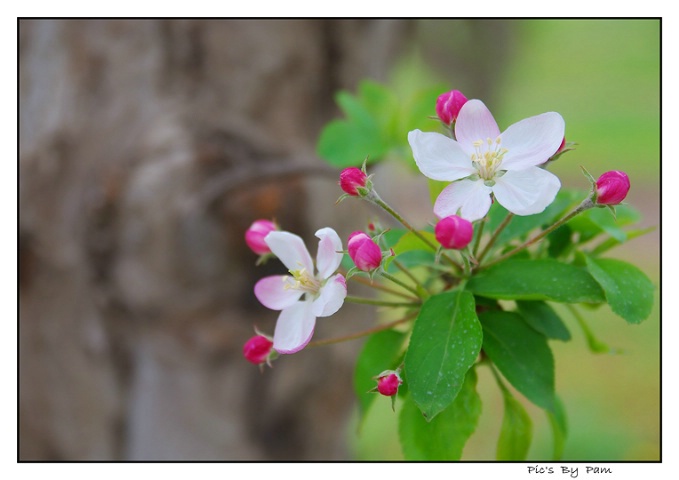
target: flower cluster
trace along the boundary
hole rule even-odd
[[[439,96],[435,106],[440,133],[414,129],[402,138],[411,148],[415,166],[429,180],[432,196],[431,218],[416,227],[381,198],[366,165],[345,167],[339,174],[340,199],[362,200],[388,214],[393,224],[386,228],[372,220],[360,229],[352,228],[344,239],[330,226],[317,230],[318,246],[314,260],[301,237],[280,228],[273,220],[254,221],[245,234],[245,242],[260,259],[278,258],[288,273],[263,277],[254,286],[254,295],[264,307],[280,312],[271,337],[259,332],[242,346],[244,359],[263,368],[281,355],[297,353],[311,343],[318,318],[336,314],[346,302],[372,305],[399,313],[362,331],[322,342],[328,344],[390,331],[375,344],[368,342],[361,366],[370,366],[355,383],[362,389],[357,394],[375,392],[391,399],[392,410],[398,401],[411,402],[405,413],[419,410],[429,421],[457,401],[475,403],[475,367],[490,364],[505,396],[511,395],[501,379],[501,374],[532,402],[554,414],[553,367],[547,340],[570,336],[547,302],[609,304],[614,311],[633,324],[648,316],[652,303],[652,288],[632,267],[596,258],[615,243],[605,241],[574,256],[574,251],[599,233],[609,233],[610,224],[593,233],[595,214],[586,228],[567,222],[590,209],[607,208],[613,211],[626,197],[631,186],[627,174],[617,170],[605,172],[596,180],[583,168],[592,188],[583,200],[561,191],[560,179],[548,170],[555,160],[574,148],[565,139],[565,121],[559,113],[549,112],[523,119],[502,131],[484,103],[453,90]],[[349,281],[376,290],[373,297],[349,295]],[[514,373],[530,367],[535,380],[527,382]],[[454,414],[463,418],[479,410],[466,405]],[[415,430],[408,422],[422,422],[419,413],[414,420],[405,414],[406,431]],[[638,308],[628,306],[639,288]],[[533,220],[519,222],[514,216],[532,216]],[[558,196],[557,208],[548,209]],[[535,323],[550,322],[549,329]],[[475,426],[476,417],[467,419]],[[617,243],[625,234],[615,236]]]

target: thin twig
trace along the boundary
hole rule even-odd
[[[360,338],[389,329],[411,320],[417,316],[418,312],[414,312],[401,319],[394,321],[369,329],[344,336],[329,339],[312,341],[307,345],[307,348],[332,344],[339,343]]]

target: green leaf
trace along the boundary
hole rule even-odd
[[[602,289],[586,269],[578,267],[551,259],[510,259],[488,269],[471,278],[467,284],[467,289],[478,295],[496,299],[519,300],[547,300],[568,303],[603,303],[605,299]]]
[[[502,386],[502,390],[504,402],[504,414],[499,438],[496,453],[497,460],[525,460],[532,440],[532,420],[523,406],[511,393],[506,387]]]
[[[409,231],[403,235],[393,247],[394,253],[397,255],[414,250],[424,250],[428,252],[433,252],[432,247],[412,232]],[[433,245],[438,245],[434,233],[424,230],[418,232]]]
[[[553,460],[559,460],[562,458],[568,431],[567,426],[567,421],[565,409],[559,397],[555,395],[554,408],[550,411],[545,411],[549,420],[554,440],[553,451]]]
[[[430,422],[426,421],[412,398],[408,397],[404,403],[399,416],[399,436],[404,456],[408,460],[457,460],[461,458],[464,446],[476,428],[481,411],[481,400],[476,390],[477,376],[475,369],[471,368],[467,373],[463,385],[453,403]]]
[[[394,370],[399,366],[402,348],[405,340],[405,334],[394,330],[386,330],[369,336],[357,360],[354,375],[354,390],[358,398],[361,414],[365,415],[376,397],[376,393],[368,392],[376,386],[375,376],[386,370]]]
[[[641,216],[638,211],[627,205],[620,205],[616,207],[616,216],[615,218],[607,208],[594,208],[582,213],[568,222],[569,227],[580,234],[580,243],[584,243],[603,233],[607,234],[621,243],[627,240],[627,233],[621,228],[638,222]]]
[[[526,322],[531,327],[548,338],[566,341],[571,339],[570,333],[561,319],[551,307],[547,303],[539,301],[517,301],[517,305],[519,312]]]
[[[479,318],[483,327],[483,350],[493,362],[506,379],[520,392],[533,403],[544,409],[552,409],[554,402],[554,360],[546,338],[527,325],[520,315],[512,312],[494,311],[480,313]]]
[[[594,278],[602,287],[609,305],[613,311],[628,322],[637,324],[646,319],[652,311],[654,298],[654,285],[643,272],[635,266],[623,261],[614,259],[594,258],[586,256],[587,267]]]
[[[475,312],[474,298],[469,292],[456,290],[445,292],[429,297],[424,303],[414,325],[408,349],[405,358],[405,375],[413,399],[427,420],[431,420],[452,403],[462,386],[465,374],[474,363],[480,351],[482,340],[482,330]]]
[[[612,237],[605,240],[595,247],[590,253],[593,256],[597,256],[624,242],[622,242]],[[645,228],[626,231],[626,241],[628,241],[651,232],[657,228],[654,226]]]
[[[359,166],[367,157],[371,161],[381,158],[388,151],[388,146],[380,134],[377,124],[370,122],[364,125],[342,120],[333,120],[324,128],[318,141],[317,154],[331,165],[340,168],[352,166]]]

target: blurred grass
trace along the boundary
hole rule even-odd
[[[502,129],[523,118],[549,111],[558,111],[566,119],[566,140],[578,142],[578,149],[565,155],[551,168],[562,180],[563,186],[587,189],[587,184],[579,169],[582,164],[596,177],[603,171],[617,169],[627,171],[633,184],[627,202],[641,210],[644,216],[643,226],[659,225],[660,151],[660,22],[656,20],[510,20],[517,36],[516,48],[507,70],[497,75],[500,105],[488,104]],[[640,325],[628,325],[605,307],[593,312],[585,312],[590,326],[600,340],[624,353],[616,355],[597,355],[590,353],[576,322],[567,314],[562,315],[574,337],[569,343],[552,342],[556,363],[557,392],[566,406],[570,428],[565,451],[564,460],[658,460],[660,456],[660,335],[659,294],[657,290],[654,310],[650,318]],[[387,398],[373,406],[359,437],[353,424],[348,432],[357,460],[401,460],[397,429],[397,415],[392,412]],[[465,450],[463,460],[493,460],[502,414],[501,398],[489,372],[479,369],[479,388],[483,403],[483,413],[477,430]],[[659,286],[659,236],[656,232],[611,251],[608,256],[625,259],[637,265]],[[550,459],[551,435],[544,413],[528,405],[534,424],[534,439],[529,459]],[[456,84],[455,78],[450,78],[451,89]],[[466,93],[470,99],[475,97],[474,91]]]

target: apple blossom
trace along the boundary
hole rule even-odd
[[[461,107],[455,127],[456,141],[439,133],[416,131],[409,132],[408,137],[417,166],[424,175],[434,180],[454,182],[443,189],[434,204],[434,212],[440,219],[452,215],[458,215],[472,222],[486,215],[492,202],[491,195],[508,210],[517,215],[529,215],[542,212],[554,199],[560,187],[560,181],[556,176],[538,166],[548,160],[559,148],[564,138],[565,123],[562,117],[554,111],[525,119],[511,126],[501,133],[491,113],[481,100],[470,100]]]
[[[440,220],[435,227],[435,236],[437,240],[444,248],[451,249],[461,249],[465,247],[471,242],[473,235],[473,228],[471,222],[456,215],[451,215]]]
[[[341,239],[332,228],[322,228],[315,233],[320,240],[316,260],[317,273],[314,275],[314,264],[302,238],[289,232],[279,231],[272,232],[264,239],[271,251],[288,269],[291,275],[278,275],[266,277],[258,281],[254,288],[254,292],[259,301],[267,308],[281,311],[274,331],[273,348],[278,352],[284,354],[294,353],[304,348],[310,340],[313,334],[317,317],[325,317],[336,313],[341,307],[347,294],[345,279],[341,274],[333,275],[339,266],[343,255]]]
[[[380,247],[365,233],[360,231],[356,231],[349,236],[347,246],[349,255],[358,269],[364,271],[371,271],[380,266],[382,259],[382,253]]]
[[[439,119],[446,125],[450,126],[457,118],[461,107],[467,102],[467,98],[458,90],[454,90],[441,94],[438,98],[436,104],[436,112]]]
[[[630,188],[630,182],[628,177],[623,171],[610,171],[602,174],[596,182],[596,203],[603,205],[617,205],[625,199]]]
[[[259,255],[264,255],[271,252],[264,239],[269,233],[278,229],[274,222],[267,220],[260,220],[255,220],[245,233],[245,241],[249,248],[255,253]]]

